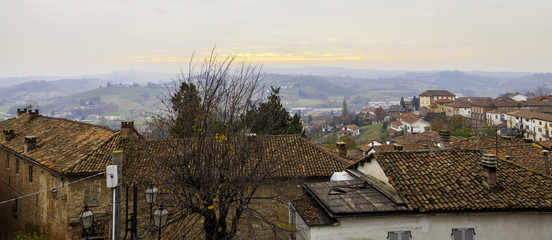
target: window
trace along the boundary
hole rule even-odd
[[[452,240],[473,240],[475,239],[475,235],[474,228],[460,228],[458,229],[452,229]]]
[[[29,166],[29,183],[32,183],[33,181],[33,166]]]
[[[10,163],[9,165],[10,157],[9,153],[6,152],[6,167],[9,171],[9,167]]]
[[[94,183],[88,183],[84,184],[84,202],[89,206],[99,206],[98,195],[98,185]]]
[[[393,232],[388,232],[388,236],[387,239],[390,240],[411,240],[411,232],[409,231],[397,231]]]
[[[19,158],[16,158],[15,161],[15,173],[18,174],[19,174]]]
[[[16,196],[15,195],[14,200],[15,198],[13,208],[12,210],[13,216],[15,218],[17,218],[18,214],[18,196]]]

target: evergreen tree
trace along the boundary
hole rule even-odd
[[[415,109],[418,110],[419,108],[419,98],[418,98],[415,96],[413,97],[411,102]]]
[[[401,107],[404,109],[406,109],[406,105],[405,104],[404,99],[405,98],[401,97],[400,102]]]
[[[172,104],[173,111],[177,113],[174,126],[170,128],[170,134],[174,137],[183,138],[192,136],[195,128],[200,120],[200,114],[201,99],[197,90],[196,86],[192,83],[182,82],[178,92],[173,95],[170,100]]]
[[[347,103],[345,98],[343,99],[342,108],[342,115],[343,117],[347,117],[348,115]]]
[[[260,134],[276,135],[281,134],[303,134],[302,124],[300,120],[300,116],[296,114],[292,117],[282,104],[279,95],[280,88],[271,87],[272,92],[268,97],[268,101],[260,103],[258,107],[254,105],[246,114],[249,121],[250,130],[255,133]]]

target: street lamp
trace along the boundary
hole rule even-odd
[[[51,193],[54,200],[58,197],[57,196],[58,190],[55,188],[53,188]]]
[[[162,206],[155,211],[155,214],[153,211],[153,203],[156,201],[158,193],[158,189],[151,183],[145,192],[146,203],[150,204],[150,214],[148,226],[145,232],[140,236],[138,235],[137,230],[138,222],[137,224],[138,215],[137,217],[138,209],[137,211],[138,201],[137,192],[138,192],[137,188],[138,183],[134,181],[133,186],[133,211],[130,215],[130,219],[128,219],[129,214],[128,213],[129,200],[128,193],[129,188],[127,183],[127,196],[126,200],[127,208],[126,206],[127,215],[126,213],[127,219],[126,221],[127,225],[125,232],[125,240],[126,238],[126,233],[130,232],[130,236],[131,240],[138,239],[143,239],[147,235],[150,230],[152,223],[156,221],[156,219],[160,221],[154,224],[159,228],[159,239],[161,234],[161,228],[166,225],[168,214],[168,210]],[[130,223],[130,228],[128,227],[128,223]],[[161,217],[154,218],[159,215]],[[162,222],[162,225],[157,224]]]
[[[94,219],[94,212],[91,210],[89,208],[87,204],[86,205],[85,203],[84,208],[79,215],[82,227],[83,227],[83,231],[82,235],[87,239],[88,239],[91,232],[92,232],[92,228]]]
[[[156,225],[159,229],[158,235],[158,239],[161,239],[161,233],[162,229],[166,224],[169,213],[169,211],[161,204],[159,208],[154,211],[153,216],[155,227]]]

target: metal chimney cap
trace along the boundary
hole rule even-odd
[[[492,168],[496,168],[498,164],[496,156],[492,154],[483,154],[482,159],[482,166],[485,167]]]

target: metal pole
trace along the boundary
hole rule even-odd
[[[161,239],[162,225],[161,227],[160,225],[158,235],[158,240],[162,240]]]
[[[133,239],[137,238],[137,217],[138,213],[137,208],[138,203],[137,202],[138,199],[137,194],[138,190],[137,187],[137,183],[138,182],[134,181],[133,185],[133,218],[132,229],[133,233],[132,234],[134,238]]]
[[[117,223],[116,203],[117,198],[116,193],[116,188],[113,188],[112,190],[113,194],[112,207],[112,216],[113,214],[112,223],[112,240],[117,240]]]

